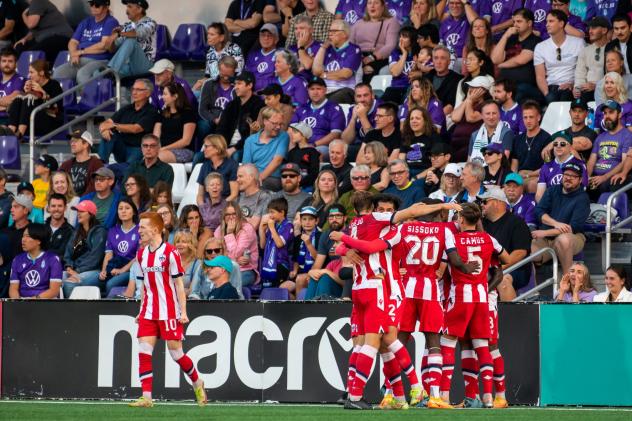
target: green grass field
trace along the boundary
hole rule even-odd
[[[531,421],[626,420],[632,419],[632,409],[568,409],[512,408],[504,410],[439,410],[413,409],[406,411],[344,411],[341,407],[335,406],[301,405],[279,405],[237,404],[225,405],[211,404],[204,408],[199,408],[193,404],[167,403],[157,403],[154,408],[146,409],[127,408],[126,403],[26,401],[0,401],[0,420],[62,420],[73,419],[90,420],[105,419],[109,421],[137,419],[203,420],[236,420],[240,421],[259,420],[284,421],[297,420],[320,420],[335,421],[379,419],[384,420],[422,419],[427,420],[466,420],[470,421],[487,420]]]

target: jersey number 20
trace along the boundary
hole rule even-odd
[[[406,265],[419,265],[421,261],[426,265],[435,265],[439,256],[439,246],[440,244],[438,238],[433,236],[427,237],[421,242],[417,236],[406,236],[404,239],[409,246],[410,250],[406,258]]]

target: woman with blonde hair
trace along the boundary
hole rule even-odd
[[[419,77],[412,80],[410,86],[410,90],[404,103],[399,109],[398,115],[401,125],[401,130],[404,130],[405,121],[409,114],[409,111],[416,108],[426,109],[430,115],[433,124],[437,133],[446,128],[446,119],[442,104],[437,95],[431,82],[425,78]]]
[[[387,169],[388,159],[388,153],[386,147],[381,142],[375,141],[367,143],[364,149],[364,162],[370,169],[371,184],[376,190],[381,191],[388,187],[390,181],[390,177]]]
[[[449,163],[446,167],[440,181],[440,189],[430,194],[429,197],[433,199],[438,199],[446,203],[452,202],[457,195],[462,189],[460,176],[462,171],[460,166],[455,163]]]
[[[314,207],[317,211],[318,225],[321,229],[327,223],[327,216],[325,210],[328,206],[336,202],[339,197],[338,184],[337,175],[331,170],[325,169],[320,171],[314,183],[314,190],[310,206]]]
[[[562,279],[560,281],[558,295],[555,301],[568,302],[592,302],[594,297],[597,293],[591,282],[590,272],[588,268],[584,263],[578,262],[574,262],[571,266],[568,273],[563,275]]]
[[[47,204],[51,194],[56,193],[64,195],[67,201],[65,213],[65,218],[70,225],[75,226],[77,219],[77,212],[72,209],[80,200],[80,199],[76,194],[69,174],[63,171],[57,171],[52,173],[49,185],[49,190],[47,194]],[[44,218],[47,219],[50,215],[45,207],[44,214]]]
[[[601,91],[601,97],[604,103],[610,100],[613,100],[621,106],[621,124],[631,130],[632,120],[632,102],[628,97],[628,93],[625,82],[620,74],[616,72],[608,72],[604,77],[603,85]],[[604,118],[603,112],[601,106],[603,104],[595,104],[597,105],[594,118],[595,128],[597,130],[605,131]]]
[[[413,0],[409,15],[402,26],[412,26],[417,31],[422,25],[429,24],[435,25],[438,30],[440,27],[440,20],[439,18],[443,11],[439,10],[434,0]]]
[[[222,135],[216,134],[210,134],[203,139],[203,146],[204,162],[201,168],[197,181],[198,185],[197,202],[199,206],[204,202],[205,190],[205,180],[207,175],[213,172],[219,172],[223,177],[223,183],[222,196],[228,201],[237,199],[239,192],[237,181],[237,172],[239,165],[234,159],[230,159],[227,151],[228,147],[225,139]]]
[[[204,265],[200,264],[193,278],[191,285],[191,290],[188,296],[189,299],[208,300],[211,292],[214,288],[213,281],[208,277]],[[204,245],[204,257],[203,261],[207,262],[220,255],[228,256],[226,243],[222,238],[212,237],[207,240]],[[235,288],[240,299],[244,299],[242,287],[241,273],[239,269],[239,265],[232,259],[233,270],[230,274],[229,281],[231,285]]]
[[[191,291],[191,283],[194,275],[198,269],[201,263],[197,256],[197,249],[194,245],[194,240],[192,232],[189,230],[179,230],[175,232],[174,241],[174,245],[181,257],[182,266],[184,270],[183,277],[183,283],[187,297]]]

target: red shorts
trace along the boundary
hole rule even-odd
[[[414,332],[418,320],[420,324],[419,331],[433,333],[441,333],[443,328],[444,318],[444,313],[442,305],[439,301],[433,301],[410,298],[405,298],[402,307],[402,314],[399,325],[399,330],[405,332]]]
[[[389,315],[389,304],[392,304],[393,313],[393,317],[397,316],[395,303],[391,303],[389,299],[384,297],[383,289],[379,288],[367,288],[365,289],[358,289],[353,291],[353,302],[356,315],[355,319],[357,326],[357,335],[363,335],[369,333],[386,333],[390,326],[396,326]]]
[[[184,326],[177,319],[159,320],[152,320],[140,318],[138,322],[138,330],[137,337],[156,337],[165,340],[175,340],[180,341],[184,339]]]
[[[352,338],[356,337],[360,335],[358,331],[358,326],[356,305],[355,304],[352,306],[352,310],[350,318],[351,336]]]
[[[457,303],[451,301],[445,314],[445,333],[451,336],[455,336],[459,338],[482,339],[488,339],[491,337],[490,326],[490,313],[488,303]]]
[[[497,345],[499,337],[498,320],[498,314],[497,310],[489,310],[489,319],[491,335],[489,341],[489,345]]]

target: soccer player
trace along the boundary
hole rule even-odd
[[[450,381],[452,376],[457,338],[470,339],[479,362],[483,382],[483,405],[489,408],[493,407],[492,393],[493,364],[487,341],[491,338],[488,297],[488,274],[493,255],[498,254],[501,261],[505,261],[508,254],[496,240],[488,234],[475,230],[482,217],[480,208],[475,204],[463,204],[458,219],[461,231],[454,236],[455,241],[446,243],[446,251],[456,250],[462,259],[480,262],[480,269],[470,274],[465,273],[455,267],[451,267],[452,284],[448,306],[445,316],[445,333],[441,339],[441,348],[443,359],[443,368],[441,388],[441,394],[444,401],[449,402]],[[489,285],[489,290],[494,290],[502,278],[495,275]]]
[[[170,355],[191,380],[198,405],[203,406],[208,402],[204,386],[192,361],[183,351],[182,346],[184,324],[189,322],[186,310],[186,298],[182,277],[184,272],[180,256],[175,247],[162,241],[162,234],[164,226],[162,218],[157,212],[147,212],[140,215],[139,233],[141,242],[148,245],[138,250],[137,258],[143,274],[143,281],[140,311],[136,319],[138,325],[139,355],[139,374],[143,395],[136,401],[129,404],[133,407],[153,407],[152,394],[152,354],[158,338],[166,340]]]

